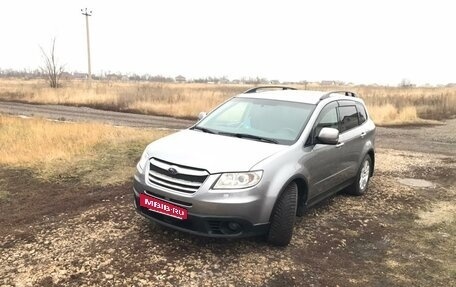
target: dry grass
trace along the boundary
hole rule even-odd
[[[423,124],[427,123],[434,124],[436,120],[441,120],[456,117],[456,88],[364,88],[360,88],[358,91],[368,106],[374,120],[379,124],[410,124],[414,123]],[[377,108],[385,109],[376,114],[371,112]],[[389,113],[391,117],[382,117],[383,113]],[[392,107],[397,111],[391,115]]]
[[[172,84],[140,82],[93,82],[91,87],[80,81],[71,81],[64,83],[64,87],[59,89],[49,89],[44,81],[36,80],[27,81],[23,80],[8,80],[2,79],[0,83],[0,99],[7,100],[54,104],[81,105],[111,110],[136,112],[148,114],[163,115],[185,118],[195,118],[200,111],[208,111],[232,96],[250,87],[245,85],[187,84]],[[346,87],[296,86],[302,89],[328,90],[347,89],[357,92],[365,101],[375,122],[380,125],[411,124],[417,124],[436,123],[428,120],[439,120],[456,117],[456,88],[405,88],[364,86]]]
[[[400,109],[389,103],[383,106],[377,105],[368,105],[369,114],[377,125],[399,125],[422,124],[439,124],[440,122],[436,120],[423,119],[418,116],[417,108],[413,106],[406,106]]]
[[[163,131],[128,128],[119,128],[107,125],[83,123],[69,123],[53,122],[41,119],[24,119],[1,116],[0,121],[0,165],[21,168],[29,168],[35,172],[38,177],[47,180],[67,180],[76,179],[86,183],[103,185],[119,183],[132,176],[136,162],[146,144],[168,133]]]
[[[418,215],[419,219],[417,222],[421,224],[426,226],[430,226],[439,224],[444,223],[449,224],[456,221],[456,207],[453,202],[439,202],[435,204],[430,210],[420,212]]]
[[[52,104],[82,105],[111,110],[140,112],[140,113],[171,116],[185,118],[195,118],[200,111],[208,111],[230,97],[246,89],[246,86],[232,85],[185,84],[141,83],[109,82],[93,82],[89,89],[85,82],[77,81],[67,82],[63,88],[55,89],[48,88],[45,82],[37,80],[28,81],[12,80],[0,80],[0,99]]]

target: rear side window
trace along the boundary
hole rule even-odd
[[[339,113],[340,127],[340,131],[341,133],[348,130],[353,128],[359,125],[358,118],[358,112],[355,106],[354,105],[352,106],[343,106],[339,107]]]
[[[358,103],[356,103],[356,107],[358,112],[359,122],[360,125],[366,121],[367,117],[366,111],[363,105]]]

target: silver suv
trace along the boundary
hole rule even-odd
[[[137,165],[137,171],[134,177],[134,204],[140,214],[160,224],[194,234],[215,237],[240,237],[256,235],[266,235],[267,241],[276,245],[286,245],[291,241],[295,217],[303,215],[308,208],[327,197],[343,189],[354,195],[361,195],[366,192],[369,180],[373,173],[375,160],[374,155],[375,125],[369,117],[364,102],[353,93],[346,91],[325,92],[296,90],[289,87],[267,86],[253,88],[228,100],[207,115],[202,113],[198,122],[191,127],[160,139],[147,146]]]

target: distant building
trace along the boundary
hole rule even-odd
[[[112,81],[120,81],[122,79],[121,75],[113,74],[106,74],[105,76],[107,80]]]
[[[73,76],[74,79],[85,79],[87,78],[87,74],[86,73],[74,72],[72,76]]]
[[[334,81],[322,80],[320,84],[323,86],[332,86],[336,85],[336,82]]]
[[[179,83],[184,83],[186,82],[186,78],[184,76],[180,75],[179,74],[176,78],[175,76],[175,81]]]

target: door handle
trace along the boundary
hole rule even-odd
[[[366,132],[361,132],[360,137],[363,138],[366,136]]]
[[[345,144],[342,142],[337,144],[336,143],[336,148],[339,148],[343,146]]]

